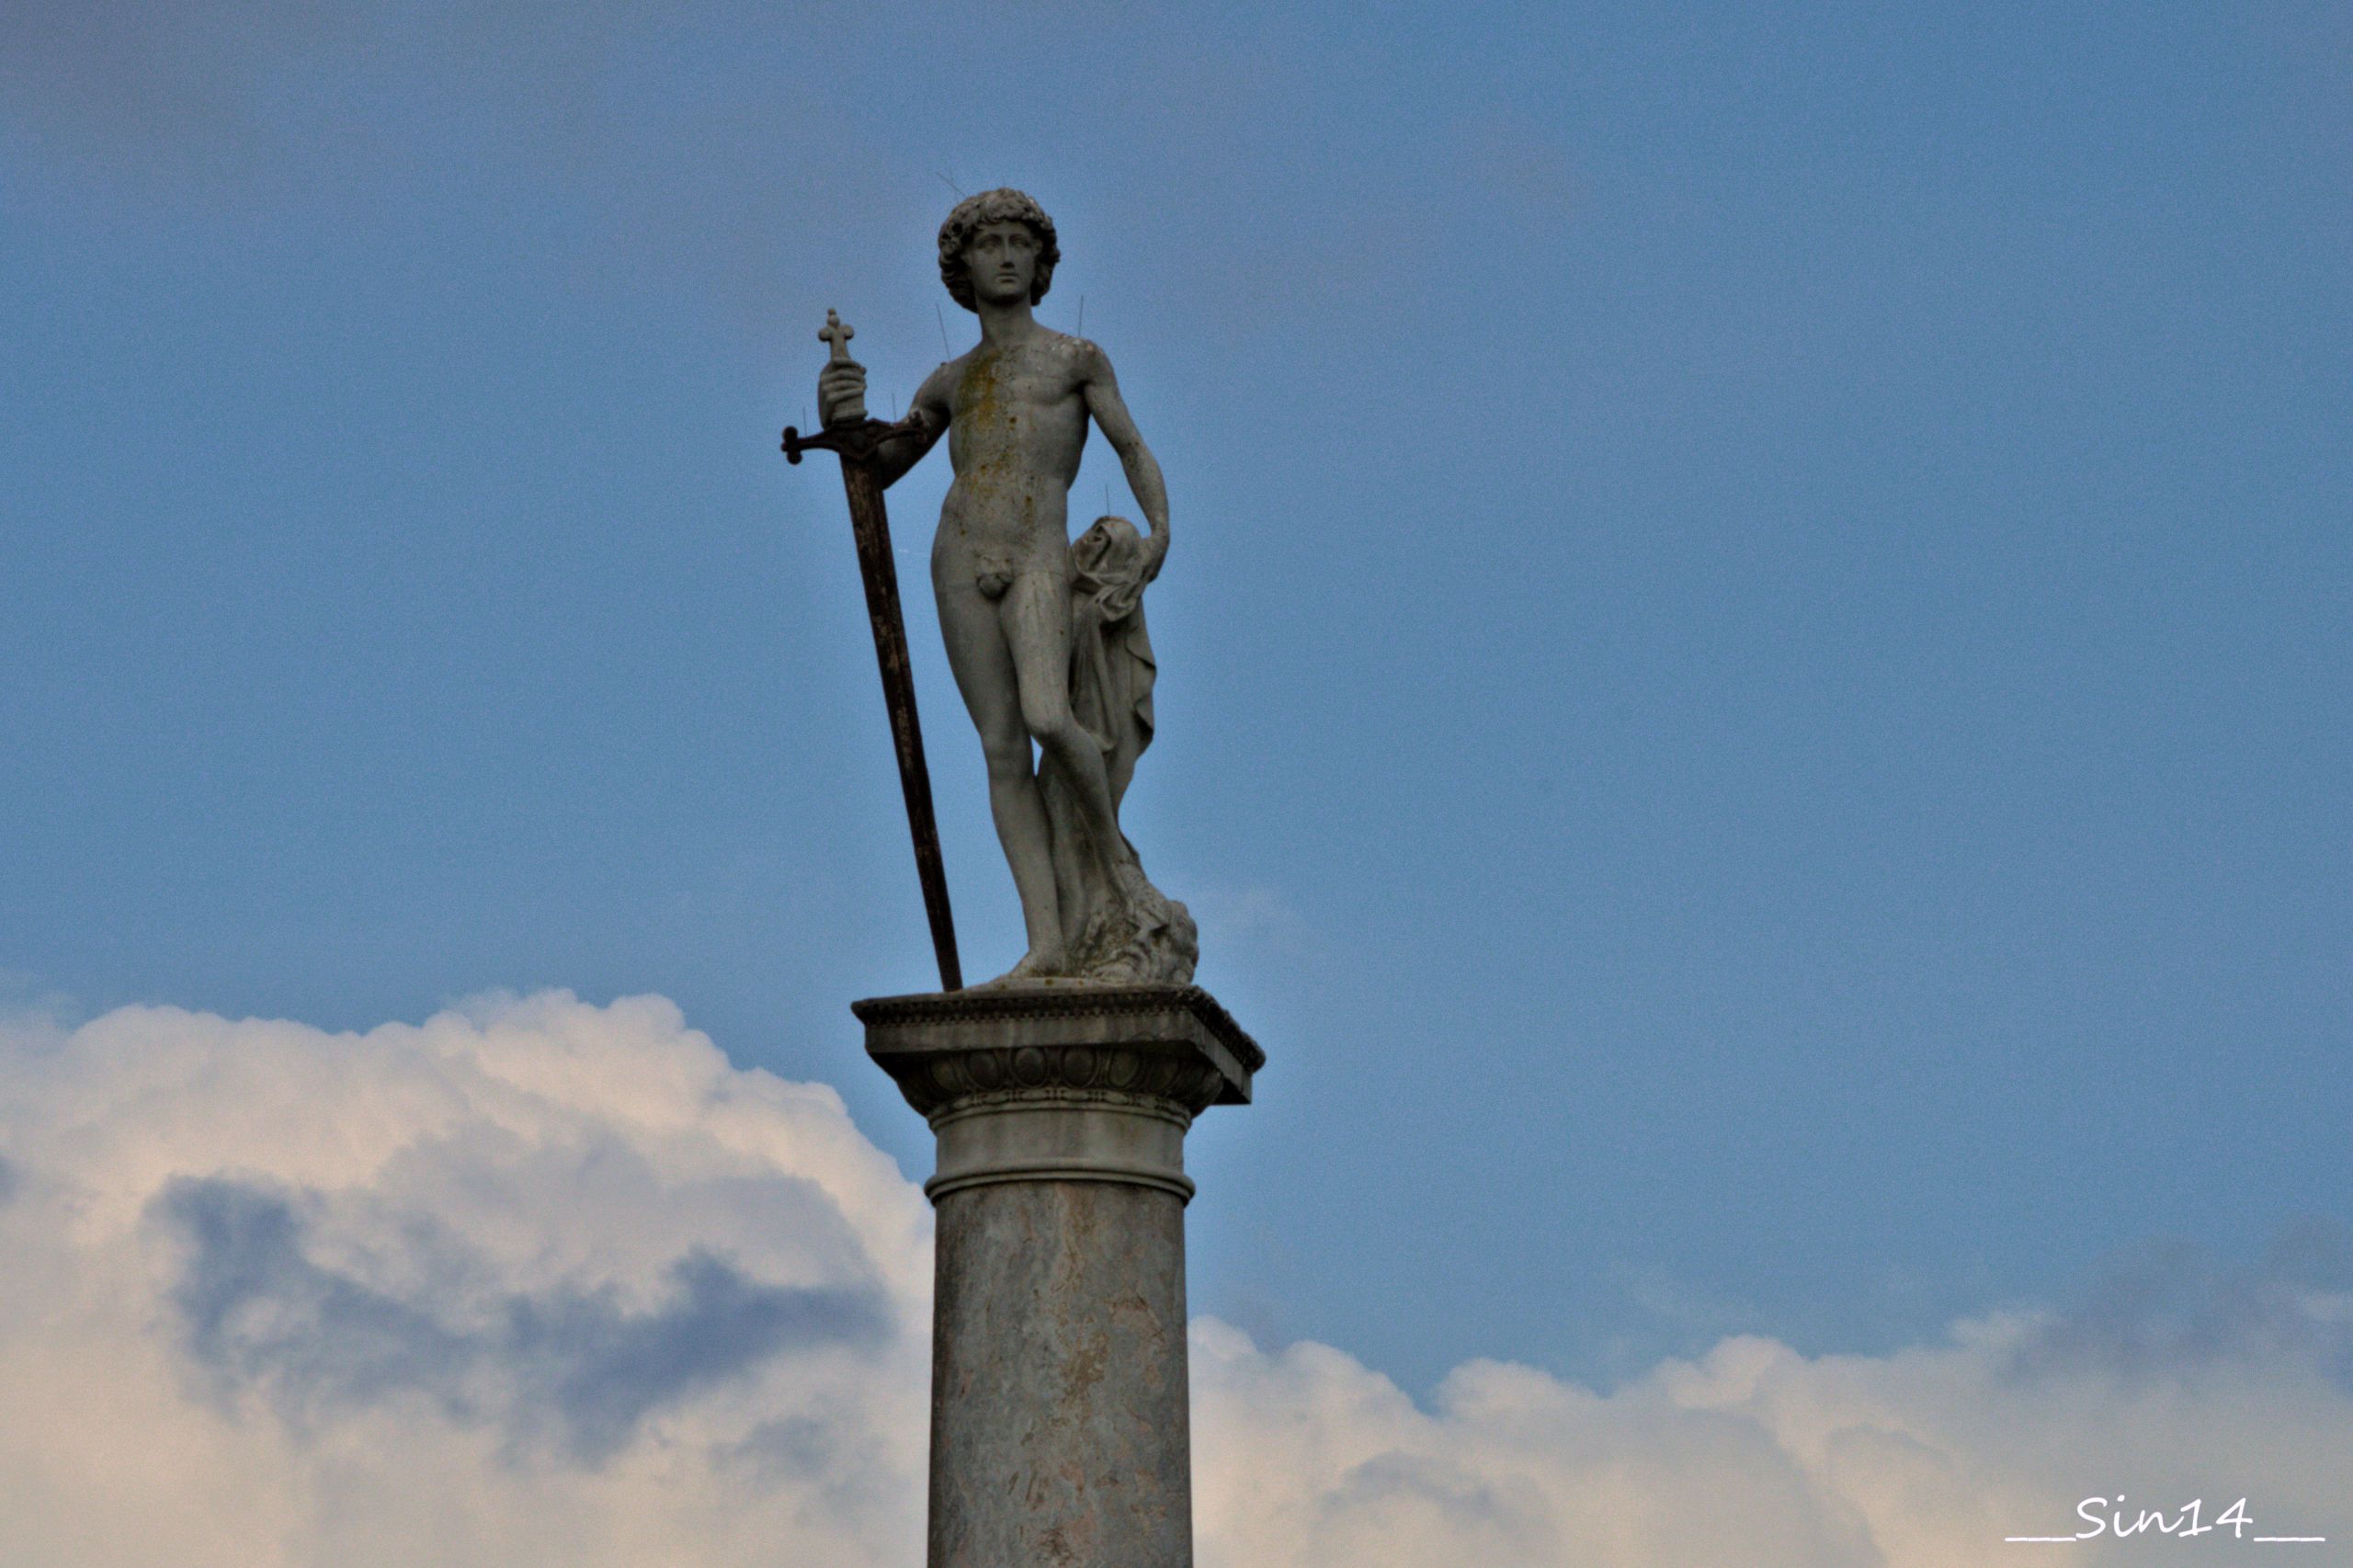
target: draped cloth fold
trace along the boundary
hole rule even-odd
[[[1142,606],[1149,548],[1132,523],[1121,517],[1100,517],[1072,547],[1070,698],[1074,716],[1102,750],[1115,812],[1154,733],[1153,689],[1156,670]],[[1186,906],[1165,896],[1146,880],[1131,846],[1108,883],[1096,857],[1086,853],[1085,826],[1074,789],[1060,766],[1048,758],[1040,771],[1070,973],[1079,978],[1118,983],[1188,983],[1198,957],[1198,932]]]

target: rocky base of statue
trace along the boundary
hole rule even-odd
[[[1068,1563],[1123,1568],[1189,1568],[1192,1557],[1183,1210],[1195,1187],[1184,1171],[1183,1141],[1195,1117],[1214,1105],[1245,1104],[1265,1054],[1207,993],[1191,986],[1076,987],[1024,991],[973,990],[856,1002],[870,1052],[938,1134],[938,1169],[924,1188],[937,1209],[927,1562],[934,1568]]]
[[[1106,874],[1104,858],[1088,853],[1088,830],[1077,787],[1051,756],[1037,775],[1049,832],[1063,955],[1050,971],[1016,971],[1006,982],[1046,980],[1114,985],[1183,985],[1190,983],[1199,955],[1197,928],[1185,905],[1165,895],[1146,878],[1131,843],[1120,836],[1120,855]],[[1154,730],[1152,693],[1157,670],[1142,610],[1149,553],[1142,538],[1127,519],[1104,516],[1071,546],[1070,710],[1081,732],[1100,756],[1115,810]]]
[[[1116,872],[1116,898],[1097,900],[1070,938],[1064,962],[1054,974],[1008,978],[1006,983],[1018,983],[1021,978],[1050,984],[1088,984],[1115,986],[1189,984],[1199,959],[1198,930],[1186,906],[1158,892],[1132,861]]]

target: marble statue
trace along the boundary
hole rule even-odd
[[[931,556],[931,576],[949,661],[985,753],[992,813],[1021,902],[1029,951],[995,985],[1024,983],[1188,983],[1198,951],[1189,914],[1150,884],[1118,821],[1118,807],[1153,730],[1154,657],[1144,624],[1143,596],[1169,551],[1168,506],[1162,473],[1121,398],[1109,359],[1097,344],[1049,329],[1033,317],[1060,256],[1053,222],[1029,195],[999,188],[961,200],[938,231],[939,272],[951,298],[979,317],[980,343],[926,377],[906,414],[876,443],[869,463],[884,487],[904,475],[945,434],[955,476],[944,503]],[[1074,546],[1068,536],[1067,502],[1092,419],[1116,451],[1151,531],[1114,516],[1098,518]],[[835,357],[818,378],[819,417],[827,426],[863,417],[864,369],[834,339]]]

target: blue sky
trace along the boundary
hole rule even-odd
[[[838,1086],[859,1130],[917,1174],[928,1136],[859,1055],[849,998],[926,985],[927,954],[837,486],[773,450],[812,401],[824,310],[843,311],[886,414],[972,328],[937,286],[931,236],[958,188],[1019,185],[1057,217],[1066,258],[1040,317],[1100,340],[1171,483],[1176,547],[1152,603],[1161,728],[1126,814],[1154,879],[1203,919],[1202,978],[1270,1051],[1259,1104],[1195,1131],[1192,1301],[1260,1337],[1339,1344],[1418,1393],[1472,1355],[1605,1383],[1744,1332],[1813,1351],[1884,1351],[1990,1307],[2070,1300],[2177,1241],[2228,1269],[2340,1267],[2353,994],[2351,663],[2353,19],[2330,6],[1147,8],[575,7],[558,27],[522,6],[32,4],[0,17],[0,963],[12,998],[84,1017],[139,1002],[362,1029],[493,988],[668,996],[737,1063]],[[1017,956],[1019,924],[918,571],[909,613],[967,966],[991,973]],[[937,458],[892,493],[899,543],[918,564],[947,476]],[[1097,442],[1074,494],[1087,514],[1118,471]]]

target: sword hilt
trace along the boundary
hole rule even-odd
[[[814,449],[833,450],[846,461],[870,462],[882,440],[902,431],[902,423],[868,419],[803,436],[792,426],[783,430],[781,449],[790,463],[800,464],[803,451]]]

